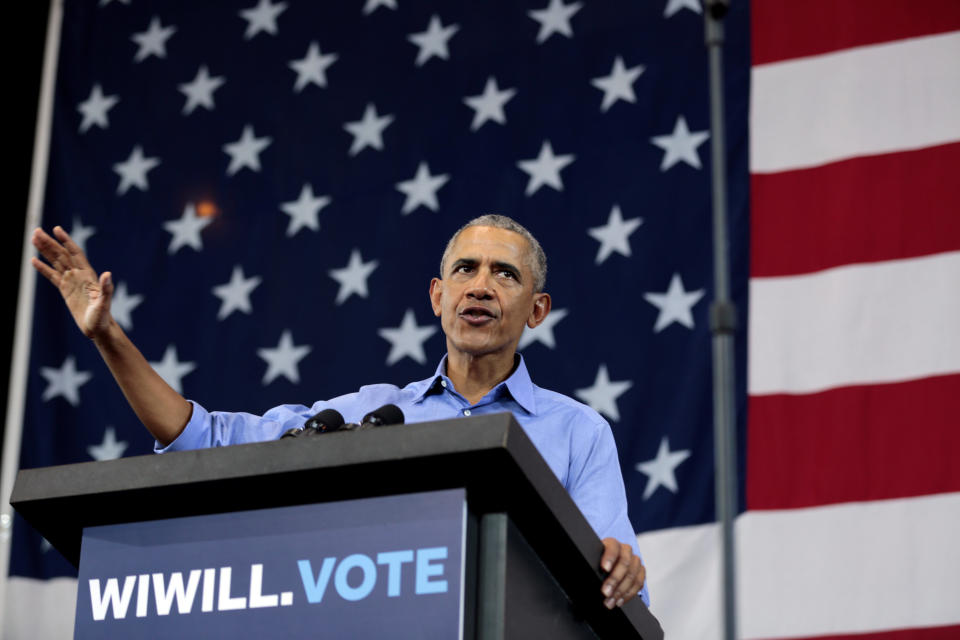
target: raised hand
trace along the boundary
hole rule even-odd
[[[110,272],[98,275],[89,263],[84,253],[63,228],[57,225],[53,230],[54,238],[38,227],[32,234],[32,243],[49,264],[31,256],[31,265],[58,288],[69,310],[78,326],[87,337],[94,338],[106,332],[111,323],[110,304],[114,289]]]
[[[168,385],[151,366],[110,315],[110,303],[114,290],[110,272],[97,275],[80,248],[60,226],[53,228],[55,239],[37,227],[32,234],[32,243],[49,264],[32,256],[31,265],[58,288],[76,323],[87,337],[92,338],[97,348],[134,411],[153,436],[164,445],[173,441],[182,431],[192,415],[193,406]]]

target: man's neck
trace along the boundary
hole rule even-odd
[[[471,405],[475,404],[499,383],[507,379],[511,374],[514,368],[514,352],[495,353],[476,356],[448,348],[448,352],[446,364],[446,374],[458,392],[466,398]]]

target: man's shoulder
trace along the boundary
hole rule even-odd
[[[404,390],[392,384],[384,383],[363,385],[356,391],[315,403],[312,408],[313,413],[328,407],[338,410],[347,422],[358,422],[363,415],[385,404],[399,404],[404,394]]]
[[[396,385],[389,383],[374,383],[361,386],[358,391],[358,393],[365,394],[389,394],[401,392],[401,388]]]
[[[375,383],[362,386],[353,396],[359,399],[376,399],[399,404],[403,402],[413,401],[428,391],[434,378],[411,382],[402,387],[389,383]]]
[[[401,388],[394,384],[388,383],[374,383],[361,386],[354,394],[348,394],[356,400],[361,402],[370,401],[381,401],[384,403],[397,402],[407,395],[409,395],[409,386]]]
[[[589,424],[597,428],[607,427],[608,423],[600,414],[591,407],[571,397],[556,391],[533,385],[534,395],[536,400],[538,414],[557,414],[569,419],[576,419],[579,424]]]

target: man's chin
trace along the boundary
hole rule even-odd
[[[495,344],[488,341],[472,340],[459,340],[450,342],[449,347],[463,354],[474,358],[488,356],[501,353],[508,349],[508,345],[499,344]]]

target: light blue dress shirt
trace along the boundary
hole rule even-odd
[[[538,387],[532,382],[522,357],[518,355],[518,363],[510,377],[495,387],[473,406],[456,391],[446,373],[446,355],[441,361],[434,375],[401,388],[388,384],[366,385],[356,392],[314,403],[311,407],[300,405],[283,405],[270,409],[262,417],[247,413],[210,412],[194,402],[192,415],[183,432],[166,447],[154,444],[157,453],[275,440],[289,429],[302,426],[309,417],[327,408],[338,410],[347,422],[359,422],[366,413],[388,403],[396,404],[403,412],[407,424],[508,411],[512,413],[600,538],[610,537],[631,544],[635,554],[640,555],[635,535],[628,517],[626,497],[615,443],[609,424],[593,409],[567,396]],[[644,603],[650,604],[645,585],[641,593]]]

